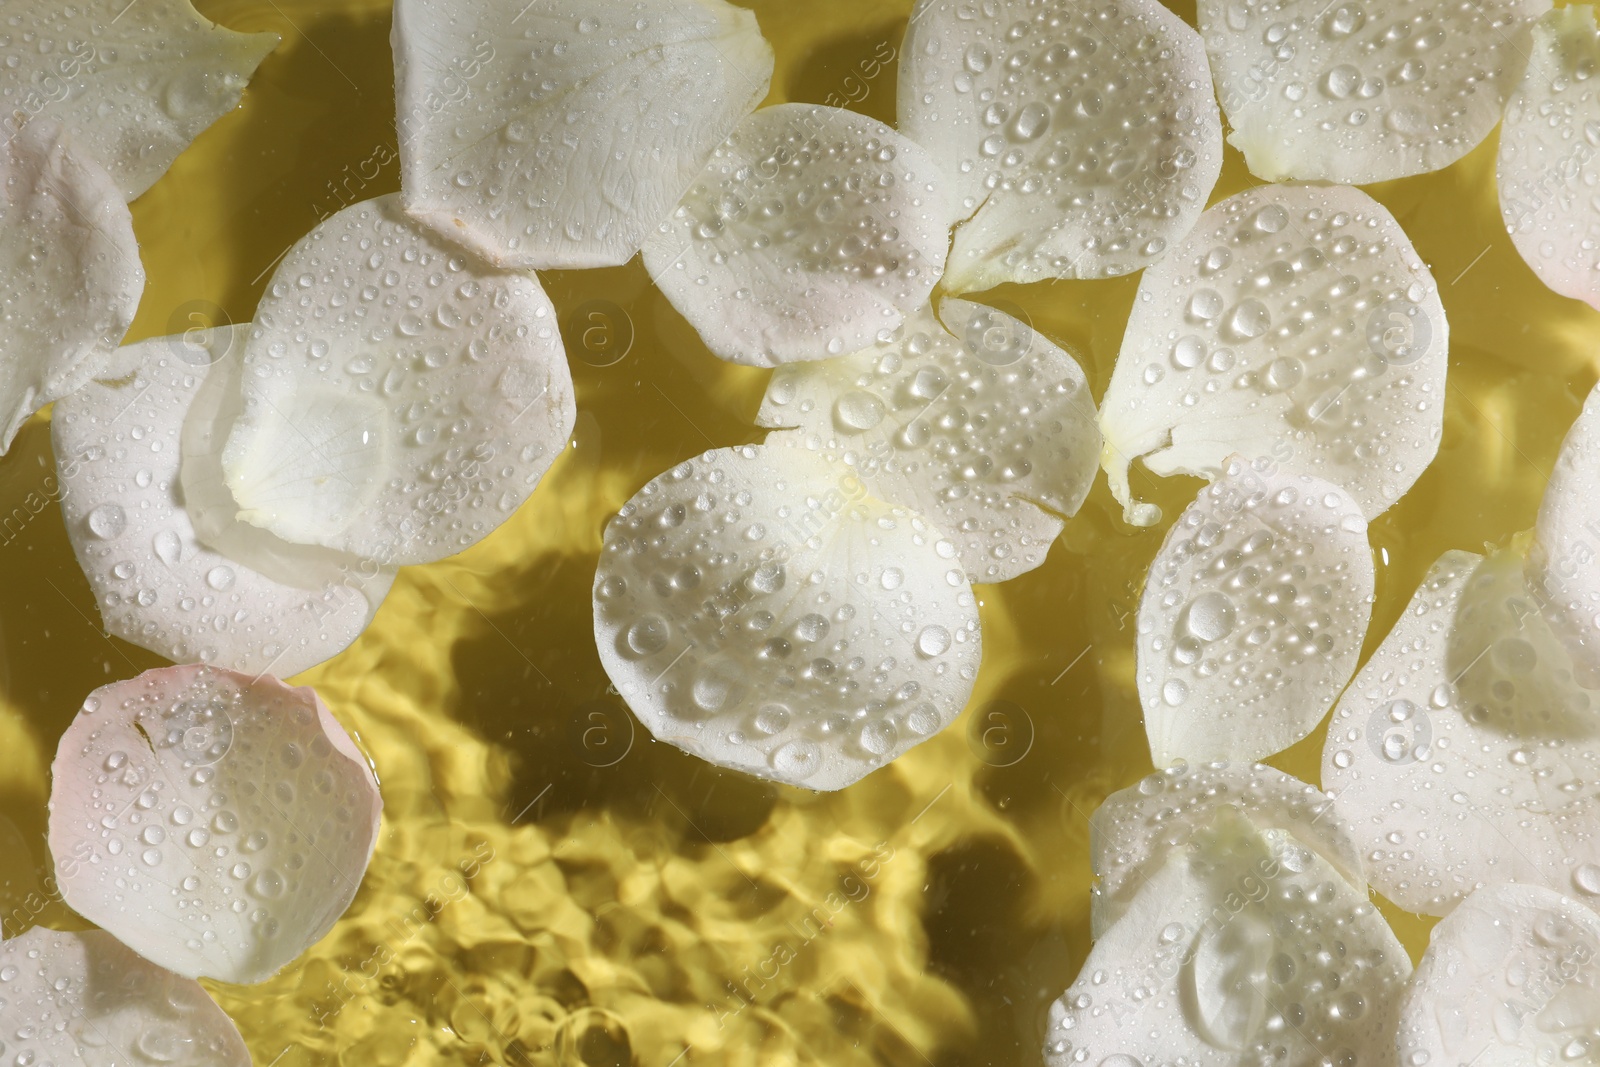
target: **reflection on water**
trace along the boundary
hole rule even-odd
[[[562,318],[582,411],[573,443],[531,500],[502,530],[458,558],[404,571],[370,631],[342,657],[295,680],[314,685],[376,762],[387,804],[378,853],[348,917],[307,956],[261,987],[210,987],[239,1022],[258,1064],[774,1064],[1037,1064],[1048,1005],[1073,979],[1088,949],[1087,817],[1102,797],[1150,769],[1132,678],[1132,621],[1142,577],[1165,531],[1127,529],[1102,480],[1041,569],[1000,587],[980,587],[986,656],[972,704],[950,729],[844,793],[819,796],[722,772],[652,740],[610,693],[593,645],[589,594],[605,519],[653,475],[706,449],[758,440],[753,419],[767,374],[714,360],[634,263],[616,269],[543,275]],[[249,315],[277,256],[326,213],[397,187],[387,5],[379,0],[211,0],[202,11],[238,29],[274,29],[284,36],[236,111],[214,127],[134,209],[150,280],[132,340]],[[1561,435],[1594,377],[1600,316],[1543,289],[1512,250],[1494,205],[1493,140],[1444,173],[1377,187],[1439,279],[1452,327],[1451,383],[1441,456],[1405,500],[1371,527],[1380,565],[1370,652],[1440,551],[1480,548],[1530,524]],[[0,811],[28,846],[0,879],[5,927],[76,922],[50,895],[42,841],[49,758],[78,704],[92,687],[159,664],[157,657],[101,634],[88,586],[74,564],[55,499],[47,427],[35,419],[0,466]],[[892,119],[896,48],[910,0],[762,0],[752,4],[779,55],[772,99],[848,102],[880,119]],[[1103,393],[1138,279],[1004,287],[985,296],[1080,355],[1097,396]],[[1136,493],[1176,517],[1199,483],[1135,473]],[[1273,763],[1315,781],[1322,729]],[[1429,924],[1385,910],[1414,954]],[[1241,160],[1231,152],[1218,197],[1247,186]]]

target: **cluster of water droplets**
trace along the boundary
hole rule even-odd
[[[1524,46],[1531,4],[1501,1],[1486,5],[1464,0],[1442,3],[1311,2],[1304,0],[1203,0],[1199,20],[1210,49],[1221,99],[1253,171],[1276,181],[1290,177],[1367,183],[1437,169],[1464,155],[1492,130]]]
[[[962,564],[977,580],[1000,581],[1040,565],[1060,529],[1061,521],[1040,511],[1040,503],[1069,516],[1078,509],[1097,468],[1099,441],[1086,379],[1071,356],[1002,311],[948,298],[939,307],[942,323],[929,307],[869,349],[835,360],[782,367],[772,377],[758,421],[769,426],[794,427],[767,440],[823,452],[853,468],[872,485],[876,496],[910,505],[931,517],[961,545]]]
[[[248,1067],[251,1059],[236,1028],[198,983],[167,972],[136,955],[104,931],[63,932],[37,927],[0,944],[0,1017],[7,1022],[0,1034],[0,1058],[19,1067],[44,1067],[60,1063],[127,1062],[155,1067]]]
[[[625,699],[655,735],[719,764],[823,789],[844,785],[941,729],[961,709],[977,673],[979,637],[974,598],[955,558],[957,549],[914,513],[871,500],[849,470],[794,450],[748,447],[711,453],[676,467],[645,486],[608,525],[595,590],[596,634],[603,662]]]
[[[1588,899],[1600,894],[1600,722],[1600,695],[1575,681],[1569,656],[1545,622],[1524,580],[1521,553],[1511,548],[1485,558],[1452,552],[1437,563],[1399,622],[1336,708],[1324,750],[1324,780],[1359,827],[1372,880],[1384,893],[1409,908],[1440,915],[1482,883],[1498,880],[1524,881]],[[1516,840],[1509,851],[1498,834]]]
[[[311,692],[203,667],[166,669],[95,690],[66,734],[55,767],[57,785],[51,800],[51,839],[63,892],[69,903],[147,957],[180,972],[258,981],[288,961],[323,932],[353,894],[373,841],[377,799],[370,773],[330,738]]]
[[[1403,950],[1367,896],[1287,830],[1261,828],[1219,800],[1181,848],[1173,849],[1141,889],[1129,913],[1100,938],[1074,985],[1053,1006],[1045,1050],[1051,1067],[1085,1064],[1120,1065],[1177,1059],[1205,1062],[1230,1054],[1245,1062],[1300,1062],[1305,1041],[1336,1062],[1350,1064],[1387,1063],[1392,1055],[1395,1001],[1411,968]]]

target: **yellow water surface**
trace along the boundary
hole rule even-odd
[[[1151,770],[1132,679],[1132,619],[1144,573],[1165,532],[1127,528],[1102,479],[1042,568],[1000,587],[979,587],[986,656],[972,704],[952,728],[851,788],[829,796],[751,781],[652,741],[610,694],[592,642],[590,592],[604,521],[651,476],[706,449],[760,439],[752,423],[767,374],[713,359],[634,262],[623,268],[542,275],[562,317],[581,410],[574,440],[530,501],[495,534],[459,557],[404,571],[371,628],[347,653],[305,675],[375,761],[387,806],[381,840],[360,894],[332,934],[286,971],[258,987],[207,986],[239,1023],[258,1065],[527,1064],[929,1066],[1038,1064],[1047,1006],[1074,978],[1088,948],[1087,818],[1102,798]],[[207,0],[200,10],[231,27],[282,34],[236,111],[215,124],[133,208],[149,282],[130,341],[250,315],[280,253],[343,204],[398,189],[388,5],[374,0]],[[1502,541],[1531,523],[1558,445],[1600,369],[1600,314],[1544,289],[1510,246],[1496,210],[1493,139],[1447,171],[1370,189],[1401,221],[1438,280],[1451,324],[1450,381],[1441,454],[1408,496],[1371,527],[1380,565],[1370,653],[1440,552]],[[60,903],[17,907],[50,870],[43,840],[50,756],[83,698],[93,687],[161,664],[159,657],[105,635],[55,507],[47,420],[36,418],[0,466],[0,707],[0,843],[6,934],[30,924],[81,925]],[[897,49],[911,0],[746,0],[778,54],[770,100],[843,103],[892,122]],[[991,293],[1080,357],[1099,396],[1109,377],[1138,279],[1011,286]],[[1136,491],[1176,517],[1200,483],[1137,476]],[[1321,731],[1272,762],[1316,782]],[[1383,907],[1415,957],[1432,922]],[[1254,183],[1231,148],[1217,200]]]

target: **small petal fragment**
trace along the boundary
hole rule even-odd
[[[1600,538],[1595,533],[1600,529],[1600,386],[1588,396],[1580,415],[1566,436],[1543,497],[1528,561],[1529,585],[1547,621],[1568,649],[1576,676],[1587,687],[1600,689]]]
[[[1600,211],[1592,192],[1600,177],[1600,93],[1591,75],[1600,63],[1600,33],[1592,5],[1574,5],[1547,13],[1532,29],[1531,56],[1526,72],[1507,104],[1500,140],[1497,173],[1501,213],[1513,243],[1535,274],[1554,291],[1600,308],[1600,260],[1591,235],[1600,229]]]
[[[1093,401],[1083,371],[1070,354],[1004,312],[962,300],[945,299],[937,317],[928,306],[885,341],[843,358],[780,367],[772,376],[757,421],[768,427],[794,427],[769,435],[766,442],[810,449],[852,466],[875,497],[905,504],[930,517],[959,543],[963,567],[978,582],[1002,582],[1041,565],[1063,524],[1058,515],[1073,516],[1089,491],[1097,471],[1100,442]]]
[[[1463,552],[1449,552],[1436,563],[1398,623],[1354,680],[1334,712],[1323,755],[1323,784],[1359,833],[1370,879],[1377,889],[1407,911],[1444,915],[1478,886],[1504,880],[1538,884],[1583,900],[1600,901],[1600,803],[1592,784],[1600,780],[1600,693],[1583,689],[1573,679],[1570,660],[1525,587],[1521,554],[1507,549],[1486,558]]]
[[[1131,500],[1127,467],[1139,457],[1153,473],[1215,476],[1230,454],[1273,459],[1292,471],[1317,475],[1345,488],[1370,520],[1403,496],[1436,454],[1442,430],[1448,340],[1445,316],[1433,278],[1393,216],[1363,192],[1347,187],[1269,186],[1244,192],[1212,207],[1178,248],[1144,275],[1101,412],[1105,469],[1129,522],[1149,526],[1159,519],[1159,508]]]
[[[240,385],[240,356],[248,325],[152,340],[121,349],[115,358],[129,372],[119,380],[92,382],[56,404],[51,423],[66,530],[110,633],[179,662],[203,661],[251,673],[296,674],[339,653],[361,633],[392,585],[392,569],[363,569],[360,558],[282,542],[263,531],[237,522],[231,497],[209,500],[196,487],[195,465],[212,467],[211,484],[220,485],[215,449],[186,448],[184,437],[199,434],[221,439],[214,422],[225,398],[236,399]]]
[[[798,448],[748,446],[709,452],[660,476],[644,487],[607,526],[594,592],[596,636],[602,662],[623,698],[653,735],[720,766],[821,791],[843,788],[944,728],[962,710],[974,684],[981,653],[977,606],[955,546],[916,512],[875,499],[850,469]]]
[[[251,1057],[236,1026],[198,983],[146,961],[105,931],[64,932],[38,927],[0,943],[0,975],[5,975],[0,1010],[8,1063],[82,1067],[124,1067],[128,1064],[161,1064],[167,1067],[251,1067]]]
[[[244,520],[287,541],[336,549],[388,566],[430,562],[468,548],[497,527],[525,500],[566,445],[576,417],[573,389],[553,308],[533,274],[501,271],[444,244],[401,213],[397,196],[387,196],[348,207],[323,223],[285,256],[260,304],[244,356],[244,405],[223,453],[223,472]]]
[[[1219,808],[1232,807],[1259,828],[1287,830],[1299,844],[1318,853],[1353,888],[1365,892],[1362,862],[1354,832],[1330,798],[1314,787],[1267,765],[1222,762],[1193,766],[1182,764],[1153,774],[1107,798],[1090,819],[1091,862],[1097,882],[1091,897],[1091,934],[1098,940],[1127,910],[1143,886],[1165,862],[1169,852],[1186,844],[1214,821]],[[1279,856],[1298,864],[1303,861],[1286,851]]]
[[[707,165],[670,219],[644,244],[644,267],[715,355],[733,362],[767,367],[857,351],[893,329],[925,302],[944,269],[951,215],[939,167],[920,147],[878,121],[837,108],[786,103],[760,110],[741,122]]]
[[[984,290],[1005,281],[1105,277],[1130,273],[1154,261],[1195,224],[1218,178],[1222,161],[1222,130],[1200,35],[1154,0],[1120,0],[1092,5],[1060,0],[1007,0],[983,5],[982,15],[958,0],[920,0],[910,19],[902,51],[898,102],[900,130],[932,152],[958,191],[963,224],[956,230],[945,286],[954,293]]]
[[[1586,1058],[1600,1023],[1600,917],[1578,903],[1538,886],[1499,884],[1479,889],[1434,927],[1429,944],[1403,1000],[1398,1034],[1399,1064],[1478,1064],[1489,1065],[1573,1063]]]
[[[7,115],[38,116],[61,122],[83,151],[108,170],[128,202],[146,191],[201,132],[238,104],[252,73],[281,40],[275,32],[238,33],[204,19],[187,0],[91,0],[67,5],[26,0],[0,1],[5,28],[0,38],[9,62],[0,65],[0,100]]]
[[[69,905],[151,961],[185,976],[248,983],[266,979],[327,933],[353,899],[375,845],[382,804],[376,779],[357,747],[312,690],[205,666],[177,666],[97,688],[62,737],[53,767],[48,836],[63,896]]]
[[[1552,7],[1549,0],[1474,0],[1468,3],[1422,0],[1369,3],[1320,0],[1267,0],[1258,4],[1230,0],[1198,0],[1198,23],[1209,52],[1218,94],[1233,130],[1227,140],[1243,152],[1251,172],[1269,181],[1300,179],[1365,184],[1443,169],[1476,147],[1494,128],[1527,54],[1529,25]]]
[[[65,137],[58,123],[38,119],[0,145],[0,180],[4,185],[4,203],[0,207],[0,313],[6,326],[0,334],[0,456],[32,413],[69,393],[96,375],[129,329],[146,280],[126,203],[109,175]]]
[[[1137,682],[1153,760],[1158,769],[1180,759],[1195,761],[1261,759],[1289,747],[1311,733],[1353,674],[1370,619],[1376,580],[1365,519],[1348,494],[1323,480],[1233,458],[1222,478],[1205,488],[1172,528],[1150,569],[1139,606],[1136,657]]]
[[[1048,1067],[1075,1067],[1080,1064],[1183,1064],[1189,1067],[1236,1067],[1240,1064],[1273,1063],[1289,1067],[1315,1067],[1332,1059],[1357,1064],[1392,1063],[1397,1002],[1411,969],[1406,953],[1366,893],[1344,881],[1338,871],[1283,829],[1258,830],[1237,813],[1222,808],[1211,826],[1197,832],[1187,848],[1173,852],[1136,893],[1126,912],[1092,948],[1075,984],[1051,1007],[1045,1050]]]
[[[610,266],[625,263],[672,211],[714,151],[768,92],[775,59],[752,14],[719,0],[542,0],[530,4],[520,0],[396,0],[392,33],[404,202],[407,213],[501,267],[549,269]]]

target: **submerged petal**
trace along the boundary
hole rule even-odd
[[[1292,474],[1234,456],[1221,478],[1206,487],[1171,529],[1150,570],[1139,605],[1136,656],[1137,683],[1153,760],[1159,768],[1178,760],[1259,759],[1280,752],[1310,734],[1354,673],[1370,618],[1376,580],[1365,519],[1348,494],[1316,477]]]
[[[65,526],[109,632],[179,662],[203,661],[247,672],[298,673],[340,652],[361,633],[392,585],[393,569],[364,566],[358,557],[287,543],[235,520],[236,507],[222,485],[215,452],[226,429],[217,425],[224,408],[237,408],[243,343],[248,325],[141,342],[117,352],[117,379],[91,382],[56,404],[51,421]],[[204,485],[222,489],[209,495]]]
[[[1170,851],[1184,846],[1215,820],[1219,808],[1232,807],[1259,828],[1287,830],[1298,843],[1314,851],[1356,890],[1365,891],[1362,861],[1354,831],[1327,796],[1313,786],[1264,764],[1218,762],[1193,766],[1182,764],[1155,773],[1107,798],[1090,819],[1091,862],[1097,882],[1091,897],[1091,934],[1098,939],[1125,913],[1146,882],[1163,866]],[[1286,850],[1279,857],[1300,862]]]
[[[1432,929],[1429,943],[1403,1000],[1398,1035],[1399,1064],[1548,1064],[1581,1061],[1600,1027],[1600,917],[1578,903],[1535,885],[1497,884],[1478,889]]]
[[[1124,915],[1094,944],[1076,982],[1052,1007],[1045,1049],[1048,1065],[1181,1063],[1195,1067],[1233,1067],[1241,1063],[1278,1063],[1288,1067],[1316,1067],[1335,1051],[1352,1063],[1392,1062],[1398,999],[1412,968],[1404,950],[1365,892],[1348,884],[1332,866],[1283,829],[1259,830],[1237,813],[1224,809],[1182,849],[1173,851],[1136,892]]]
[[[349,207],[322,223],[285,256],[261,302],[244,354],[243,405],[222,455],[224,476],[245,521],[297,544],[317,545],[360,556],[380,567],[429,562],[468,548],[497,527],[524,501],[565,446],[576,416],[573,390],[553,307],[533,274],[502,271],[442,243],[400,212],[398,197],[388,196]]]
[[[977,606],[955,546],[916,512],[876,500],[850,469],[803,450],[771,445],[709,451],[647,484],[607,526],[594,592],[596,637],[603,665],[625,700],[654,736],[719,765],[818,790],[842,789],[937,732],[957,717],[972,690],[981,654]]]
[[[1364,184],[1433,171],[1449,165],[1480,144],[1494,127],[1528,52],[1528,25],[1551,7],[1550,0],[1416,0],[1379,4],[1318,0],[1274,0],[1256,5],[1227,0],[1198,0],[1198,22],[1209,51],[1218,93],[1233,131],[1228,142],[1241,149],[1252,172],[1270,181],[1298,178]]]
[[[5,327],[0,336],[0,456],[32,413],[73,391],[98,373],[129,328],[146,282],[129,210],[111,177],[77,148],[56,123],[40,119],[0,144],[0,182],[5,188],[0,211],[0,308]]]
[[[762,426],[792,428],[769,435],[767,442],[818,451],[853,468],[876,498],[905,504],[930,517],[958,543],[964,568],[979,582],[1001,582],[1041,565],[1066,516],[1075,514],[1095,479],[1100,443],[1093,402],[1083,371],[1072,356],[1018,320],[995,309],[963,300],[945,299],[937,313],[927,306],[890,338],[846,357],[779,368],[771,378],[757,421]]]
[[[1193,226],[1217,181],[1222,162],[1222,130],[1200,35],[1155,0],[1120,0],[1090,5],[1061,0],[1000,0],[980,10],[957,0],[920,0],[910,18],[901,57],[898,106],[900,130],[932,152],[959,193],[959,218],[945,284],[954,293],[984,290],[1002,282],[1114,276],[1136,271],[1158,258]]]
[[[132,1063],[157,1063],[174,1067],[251,1067],[251,1058],[237,1027],[197,982],[147,962],[105,931],[65,932],[37,927],[0,943],[0,974],[4,974],[4,998],[0,1002],[8,1059],[15,1064],[97,1067],[120,1067]]]
[[[1600,34],[1592,5],[1573,5],[1547,13],[1532,29],[1531,56],[1526,71],[1507,104],[1500,137],[1497,176],[1501,214],[1514,244],[1533,271],[1551,290],[1600,308],[1600,256],[1591,237],[1600,227],[1600,207],[1592,193],[1600,172],[1600,93],[1590,78],[1600,61]]]
[[[354,897],[375,844],[382,804],[376,779],[359,750],[312,690],[205,666],[179,666],[156,670],[96,689],[62,737],[53,766],[48,836],[62,894],[69,905],[151,961],[183,975],[255,983],[269,977],[326,934]]]
[[[1444,915],[1477,886],[1504,881],[1535,883],[1587,900],[1600,899],[1600,802],[1592,787],[1600,778],[1600,692],[1582,689],[1574,680],[1568,656],[1526,589],[1521,554],[1504,549],[1487,558],[1452,551],[1438,561],[1389,635],[1352,682],[1334,713],[1323,754],[1323,784],[1358,830],[1373,885],[1406,910]]]
[[[644,244],[644,267],[713,353],[732,362],[769,366],[856,351],[896,328],[927,299],[944,268],[951,218],[947,195],[936,165],[921,148],[878,121],[837,108],[786,103],[760,110],[742,121],[715,154],[670,219]]]
[[[1105,469],[1130,522],[1149,526],[1160,516],[1155,506],[1131,500],[1127,467],[1139,457],[1156,474],[1186,473],[1214,477],[1231,454],[1271,459],[1290,471],[1312,474],[1344,487],[1371,520],[1404,495],[1437,452],[1442,427],[1448,343],[1446,320],[1434,280],[1399,225],[1383,207],[1356,188],[1317,186],[1266,186],[1236,195],[1210,209],[1177,249],[1145,273],[1101,411]]]
[[[7,115],[40,116],[61,122],[81,148],[111,174],[126,200],[133,200],[150,187],[201,132],[237,105],[253,72],[280,41],[277,33],[239,33],[202,18],[189,0],[88,0],[71,4],[37,3],[32,0],[4,0],[0,5],[8,62],[0,65],[0,99]]]
[[[618,0],[598,5],[586,0],[456,0],[396,0],[392,36],[405,210],[450,239],[462,242],[498,266],[526,268],[596,267],[626,263],[674,207],[716,148],[768,92],[774,58],[751,13],[719,0]]]

